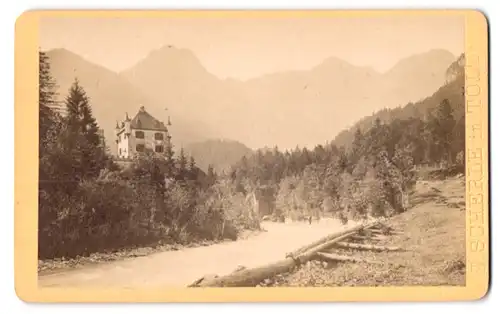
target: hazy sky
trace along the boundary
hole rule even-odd
[[[354,18],[235,18],[189,18],[185,17],[171,18],[43,18],[40,27],[40,45],[42,49],[65,48],[74,52],[93,62],[115,71],[124,70],[143,58],[152,50],[168,44],[192,50],[210,72],[222,78],[229,77],[245,79],[282,70],[309,69],[332,55],[356,65],[369,65],[380,71],[386,71],[400,59],[413,54],[435,49],[447,49],[457,56],[464,51],[464,21],[462,17],[442,16],[393,17]]]

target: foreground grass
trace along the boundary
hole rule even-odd
[[[374,244],[389,246],[399,246],[405,250],[400,252],[384,252],[356,251],[339,249],[336,254],[351,255],[369,260],[384,262],[380,264],[356,263],[330,263],[314,261],[303,266],[295,272],[266,281],[263,285],[271,286],[400,286],[417,285],[421,286],[444,285],[465,285],[465,238],[465,185],[463,179],[455,178],[443,181],[419,182],[413,200],[414,208],[390,220],[389,226],[404,232],[400,235],[394,235]]]

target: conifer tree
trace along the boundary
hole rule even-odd
[[[167,165],[166,174],[169,177],[173,177],[175,174],[175,166],[174,151],[173,149],[174,147],[171,141],[171,136],[169,135],[168,134],[164,144],[165,148],[164,155],[166,162]]]
[[[447,161],[450,165],[452,162],[452,147],[453,133],[455,124],[455,120],[453,116],[453,111],[450,103],[448,99],[444,99],[438,107],[437,111],[435,124],[434,131],[437,137],[437,144],[441,149],[441,158]]]
[[[189,171],[191,171],[191,172],[195,170],[196,170],[196,164],[195,160],[193,156],[190,156],[189,163]]]
[[[214,169],[212,165],[208,165],[207,174],[207,180],[209,185],[213,185],[216,181],[217,177],[217,174],[216,174]]]
[[[186,178],[188,162],[184,152],[184,150],[182,147],[179,154],[177,161],[178,169],[177,177],[178,175],[178,180],[185,180]]]
[[[39,143],[40,153],[42,156],[44,149],[48,146],[48,142],[57,135],[57,115],[50,109],[56,102],[56,84],[50,72],[50,64],[47,56],[44,51],[39,51]]]
[[[74,157],[74,163],[73,167],[76,177],[82,178],[87,177],[96,177],[105,166],[107,161],[105,153],[105,149],[102,145],[98,126],[96,121],[92,114],[91,105],[84,89],[79,83],[78,79],[76,79],[70,89],[65,101],[67,109],[67,115],[66,119],[67,127],[67,140],[70,141],[70,148]]]
[[[195,181],[193,180],[197,180],[198,174],[198,169],[196,165],[196,162],[193,156],[190,156],[189,161],[188,168],[187,170],[189,179]]]

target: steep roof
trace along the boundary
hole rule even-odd
[[[131,128],[138,129],[145,129],[163,131],[167,131],[166,127],[163,123],[152,116],[147,112],[145,111],[144,107],[141,107],[139,111],[136,115],[131,121],[130,124]]]

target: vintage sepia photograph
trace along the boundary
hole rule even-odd
[[[278,17],[226,13],[202,16],[106,17],[41,16],[38,23],[39,88],[38,201],[38,286],[43,288],[128,289],[171,287],[195,289],[203,287],[343,287],[466,286],[467,257],[466,226],[466,120],[466,18],[459,14],[335,16],[286,15]]]

